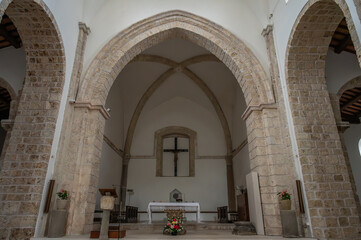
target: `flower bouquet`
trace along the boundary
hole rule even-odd
[[[168,218],[168,222],[164,229],[164,232],[173,235],[177,235],[179,231],[180,232],[183,231],[182,220],[178,217],[174,217],[176,218]]]

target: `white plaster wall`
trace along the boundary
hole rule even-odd
[[[127,204],[138,206],[140,211],[146,211],[149,201],[169,201],[169,193],[176,188],[184,194],[184,200],[190,202],[200,202],[201,211],[216,211],[217,207],[227,205],[227,197],[226,166],[224,160],[198,159],[195,162],[195,177],[155,177],[156,165],[155,159],[132,159],[129,164],[128,185],[129,189],[134,189],[134,194],[127,198]],[[208,218],[215,216],[207,214],[201,214],[201,220],[216,220]],[[154,214],[154,220],[162,220],[166,214]],[[195,213],[187,215],[188,220],[195,220]],[[147,216],[143,214],[140,220],[145,220]]]
[[[124,102],[120,94],[119,95],[119,90],[121,86],[121,82],[117,80],[114,84],[109,93],[108,97],[106,101],[105,107],[110,110],[110,119],[106,120],[106,122],[104,131],[104,135],[110,139],[117,147],[123,150],[124,142]]]
[[[120,184],[122,168],[122,160],[119,155],[118,155],[109,147],[107,143],[103,142],[103,148],[100,166],[100,168],[99,183],[98,188],[115,188],[118,196],[120,196]],[[99,192],[97,192],[96,209],[100,209],[100,198],[101,196]],[[116,199],[116,203],[118,204],[119,199],[120,198]]]
[[[351,124],[351,127],[345,131],[344,136],[348,154],[350,161],[350,162],[355,180],[357,190],[357,194],[361,197],[361,173],[360,175],[361,167],[361,156],[359,142],[360,144],[361,134],[361,124]]]
[[[0,77],[9,83],[17,95],[19,90],[23,89],[23,84],[25,77],[26,66],[25,53],[23,48],[16,49],[13,47],[9,47],[0,49]]]
[[[334,53],[334,52],[331,48],[328,52],[326,60],[326,82],[330,93],[338,93],[339,89],[345,84],[349,81],[356,77],[361,75],[361,69],[357,59],[357,55],[343,51],[342,53],[338,54]]]
[[[149,100],[140,116],[135,132],[131,152],[132,155],[154,155],[154,146],[150,144],[144,144],[144,142],[154,142],[154,132],[166,126],[181,126],[189,128],[197,132],[197,153],[200,155],[226,155],[226,146],[223,131],[219,120],[213,107],[208,99],[202,91],[190,80],[182,75],[178,74],[172,77],[162,85],[158,89]]]
[[[89,37],[85,58],[85,66],[89,66],[90,62],[107,42],[122,30],[141,20],[162,12],[173,10],[181,10],[189,12],[211,20],[229,30],[246,43],[255,54],[265,68],[268,69],[268,59],[264,40],[261,36],[262,28],[262,24],[253,13],[245,2],[236,0],[221,1],[215,0],[200,0],[196,1],[188,0],[179,1],[173,0],[156,0],[152,1],[142,0],[131,1],[123,0],[110,0],[103,1],[103,5],[91,1],[84,14],[84,20],[90,26],[92,33]],[[93,10],[97,7],[97,11]]]

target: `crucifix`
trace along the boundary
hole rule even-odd
[[[174,149],[164,149],[163,152],[172,152],[174,155],[174,176],[177,176],[177,169],[178,153],[181,152],[188,152],[188,149],[178,149],[178,139],[176,136],[174,139]]]

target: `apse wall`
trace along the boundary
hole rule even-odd
[[[127,204],[138,206],[141,211],[146,211],[149,201],[169,201],[169,193],[176,188],[183,193],[185,197],[184,201],[192,201],[200,203],[202,211],[216,211],[216,207],[228,205],[227,195],[226,165],[225,160],[226,148],[224,134],[219,120],[214,109],[206,95],[189,79],[181,74],[176,74],[160,86],[146,104],[141,114],[135,132],[131,152],[132,158],[130,162],[128,176],[128,188],[133,189],[135,193],[127,196]],[[156,177],[156,162],[154,150],[154,132],[167,126],[182,126],[197,132],[196,142],[195,177]],[[202,219],[213,220],[216,215],[212,214],[202,214]],[[162,219],[164,214],[157,214],[155,218]],[[187,216],[190,221],[196,215],[192,214]],[[148,217],[142,214],[141,219]]]

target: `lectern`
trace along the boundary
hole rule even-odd
[[[99,193],[100,192],[102,196],[100,200],[100,207],[103,211],[102,216],[101,229],[99,239],[105,240],[108,239],[109,222],[110,212],[114,208],[115,198],[117,198],[117,195],[115,189],[99,189]]]

